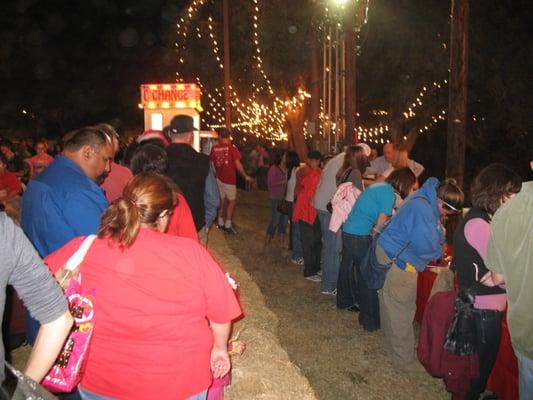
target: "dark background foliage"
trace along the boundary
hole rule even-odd
[[[142,128],[142,114],[137,107],[140,83],[173,81],[179,66],[175,49],[176,20],[186,1],[153,0],[147,1],[96,0],[80,1],[46,0],[12,0],[4,2],[0,20],[0,80],[2,91],[0,106],[0,131],[12,135],[56,136],[80,125],[110,120],[120,127]],[[513,166],[524,176],[528,176],[528,163],[533,157],[533,137],[531,130],[533,51],[530,22],[533,18],[533,9],[527,0],[501,1],[478,0],[470,2],[469,94],[469,125],[467,143],[467,177],[490,161],[501,161]],[[430,81],[446,79],[449,62],[449,24],[450,2],[439,0],[371,0],[369,22],[360,33],[358,65],[358,105],[363,126],[379,122],[369,111],[377,109],[398,112]],[[322,6],[319,1],[269,0],[261,2],[260,37],[264,67],[275,89],[281,93],[292,93],[301,79],[310,79],[310,49],[321,21]],[[251,31],[251,0],[231,0],[231,46],[233,83],[239,93],[248,96],[258,75],[252,61]],[[191,39],[187,45],[187,59],[180,71],[188,80],[199,76],[207,88],[221,87],[222,74],[213,58],[209,42],[204,39]],[[440,122],[427,134],[420,135],[413,150],[413,157],[428,166],[431,171],[442,174],[444,169],[446,122]],[[221,44],[221,1],[210,1],[201,11],[195,23],[205,35],[208,15],[213,17],[215,31]],[[447,89],[429,95],[423,111],[412,124],[421,124],[431,113],[447,107]]]

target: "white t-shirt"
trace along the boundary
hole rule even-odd
[[[299,169],[303,167],[306,163],[301,163],[299,167],[294,168],[289,179],[287,183],[286,193],[285,200],[290,202],[294,202],[294,194],[296,182],[296,175]]]

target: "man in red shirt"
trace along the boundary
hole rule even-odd
[[[245,173],[244,169],[240,161],[241,155],[238,149],[231,142],[231,134],[229,130],[222,128],[218,130],[219,139],[219,143],[212,148],[210,157],[215,169],[221,200],[221,205],[218,218],[218,226],[227,232],[231,233],[235,233],[232,224],[232,217],[236,203],[236,170],[240,173],[246,181],[251,182],[253,179]]]
[[[6,158],[3,154],[0,154],[0,204],[5,205],[11,200],[22,193],[22,187],[20,182],[15,174],[7,169],[8,162]]]
[[[27,160],[31,166],[31,179],[43,171],[48,165],[54,161],[54,158],[46,152],[47,148],[46,143],[42,140],[38,140],[35,145],[36,155],[32,157]]]

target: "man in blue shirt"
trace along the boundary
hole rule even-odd
[[[30,182],[23,196],[21,225],[24,232],[43,258],[76,237],[96,233],[102,213],[107,208],[108,203],[101,188],[97,185],[103,181],[110,168],[110,162],[114,155],[111,139],[105,132],[95,127],[85,127],[68,134],[65,141],[63,154],[58,156],[43,172]],[[33,342],[35,332],[28,328],[28,341]]]

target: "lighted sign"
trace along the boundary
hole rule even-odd
[[[193,108],[199,111],[202,111],[200,100],[201,92],[199,87],[195,84],[143,84],[141,87],[141,107],[145,107],[150,109],[161,108]]]

